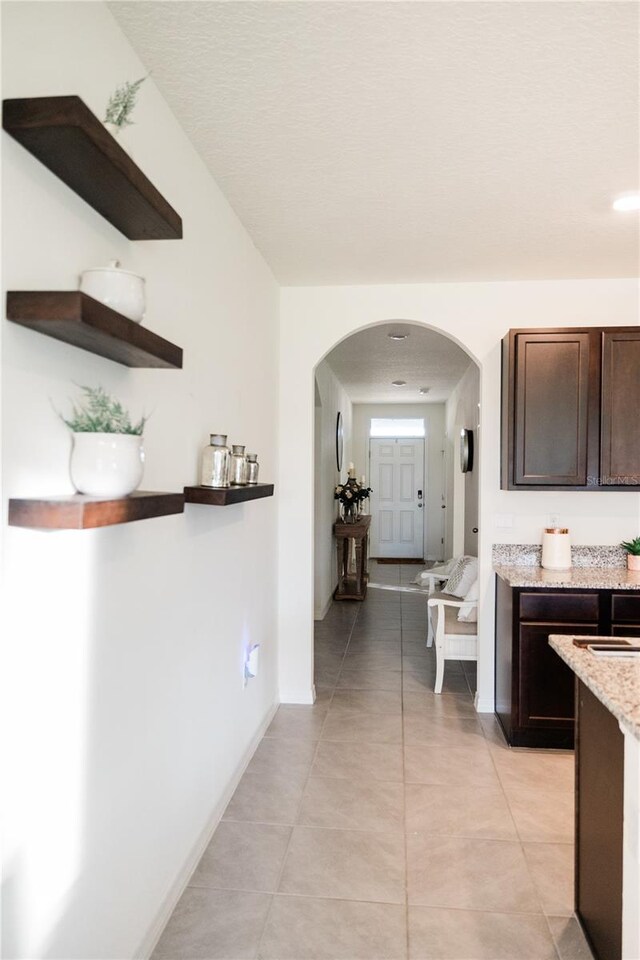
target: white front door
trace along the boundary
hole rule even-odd
[[[370,553],[372,557],[418,559],[423,558],[424,516],[425,491],[424,486],[424,439],[375,439],[370,439],[370,460],[371,512],[372,516]]]

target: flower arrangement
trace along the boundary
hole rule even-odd
[[[344,510],[345,516],[353,516],[356,512],[362,502],[369,497],[372,492],[371,488],[359,484],[355,477],[350,476],[344,484],[339,484],[335,487],[334,494],[334,498],[340,502]]]

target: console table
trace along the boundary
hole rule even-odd
[[[367,570],[368,538],[371,516],[366,515],[358,518],[355,523],[346,523],[340,520],[335,522],[333,530],[336,539],[337,557],[338,584],[334,593],[334,599],[339,600],[347,599],[360,601],[365,599],[367,587]],[[349,575],[349,566],[350,544],[353,539],[355,546],[356,570],[355,578]]]

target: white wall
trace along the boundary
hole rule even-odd
[[[442,558],[444,547],[441,543],[443,524],[442,496],[444,491],[444,472],[443,453],[445,441],[444,434],[445,405],[436,403],[415,404],[354,404],[354,457],[358,478],[363,472],[369,479],[369,450],[370,424],[372,418],[420,418],[425,420],[425,495],[424,524],[425,531],[424,548],[424,558],[433,560]]]
[[[52,409],[77,393],[74,384],[102,384],[138,412],[152,413],[146,432],[145,489],[175,491],[197,480],[199,455],[211,431],[222,431],[259,452],[262,480],[276,480],[277,324],[278,290],[271,274],[150,80],[143,85],[134,125],[125,135],[137,162],[184,219],[184,241],[129,242],[9,136],[3,133],[3,280],[5,289],[75,289],[80,270],[116,258],[148,278],[147,326],[185,348],[183,371],[133,370],[7,322],[3,324],[4,532],[9,623],[5,625],[4,756],[4,957],[121,958],[144,956],[170,907],[177,877],[184,879],[198,847],[212,828],[228,789],[277,699],[276,576],[276,498],[227,508],[188,506],[184,515],[90,531],[45,533],[6,527],[6,498],[68,493],[69,434]],[[115,86],[146,72],[103,3],[21,3],[3,4],[3,96],[79,94],[99,116]],[[242,685],[243,648],[250,642],[262,642],[261,673],[244,691]]]
[[[281,423],[280,500],[282,507],[279,531],[282,572],[294,544],[299,562],[281,578],[280,601],[281,690],[293,699],[309,696],[313,591],[312,552],[312,517],[306,506],[313,491],[312,460],[313,366],[337,343],[359,329],[395,318],[421,323],[446,334],[466,348],[481,366],[481,409],[482,453],[480,465],[480,652],[478,689],[480,710],[493,710],[493,577],[491,573],[491,546],[493,542],[537,542],[551,512],[557,512],[571,529],[574,543],[614,544],[638,528],[640,520],[640,494],[633,492],[524,492],[500,490],[500,340],[511,326],[635,325],[639,322],[637,280],[609,280],[405,285],[349,287],[286,288],[281,291],[280,387]],[[514,527],[507,531],[496,527],[496,519],[506,512],[514,516]],[[293,458],[297,467],[288,469]]]
[[[479,526],[479,502],[480,446],[479,423],[480,371],[472,362],[446,402],[447,499],[454,509],[447,511],[447,557],[464,553],[477,556],[478,544],[478,535],[472,531]],[[460,465],[460,432],[462,428],[473,430],[474,449],[472,470],[463,475]]]
[[[314,567],[314,619],[322,620],[331,602],[333,592],[337,584],[337,563],[332,531],[333,524],[338,514],[338,506],[334,496],[335,487],[341,477],[346,479],[348,463],[352,460],[353,435],[352,418],[352,404],[346,392],[327,362],[323,361],[316,370],[316,382],[317,386],[316,403],[320,401],[320,407],[316,407],[315,468],[315,544]],[[342,413],[344,438],[342,474],[338,473],[336,455],[336,423],[338,411]]]

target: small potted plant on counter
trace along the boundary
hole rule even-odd
[[[627,566],[629,570],[640,572],[640,535],[633,540],[621,543],[621,546],[627,551]]]
[[[143,417],[136,423],[132,423],[128,412],[119,401],[109,396],[102,387],[82,387],[85,396],[81,403],[73,406],[72,416],[63,420],[73,433],[73,446],[70,462],[70,472],[72,483],[78,492],[97,497],[123,497],[136,490],[142,480],[144,460],[142,434],[147,417]]]

